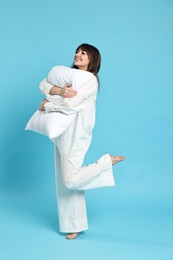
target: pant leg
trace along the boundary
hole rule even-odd
[[[64,182],[62,177],[63,171],[62,173],[63,168],[61,164],[61,160],[57,145],[56,147],[55,145],[55,163],[56,183],[57,199],[58,205],[59,225],[61,233],[62,232],[78,232],[83,231],[88,229],[88,225],[86,208],[86,204],[85,200],[84,191],[70,190],[64,185]]]
[[[61,164],[61,168],[63,172],[63,178],[64,184],[68,189],[73,190],[84,190],[97,188],[113,186],[115,185],[112,169],[112,162],[110,157],[111,156],[107,154],[103,156],[95,163],[91,164],[87,166],[82,167],[79,169],[76,168],[74,162],[60,156]]]

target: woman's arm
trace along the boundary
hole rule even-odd
[[[46,78],[44,79],[40,82],[39,87],[42,93],[44,93],[46,96],[47,97],[50,95],[58,95],[65,98],[71,98],[77,95],[77,91],[72,88],[72,86],[68,85],[67,85],[63,88],[57,87],[59,86],[54,86],[48,82]]]
[[[71,114],[75,112],[79,111],[84,107],[87,102],[96,97],[96,95],[98,87],[98,82],[96,78],[97,77],[94,77],[88,82],[79,90],[78,89],[78,93],[75,97],[71,98],[66,98],[62,99],[57,103],[44,101],[44,105],[42,102],[41,107],[41,108],[47,112],[59,111],[66,114]]]
[[[40,82],[39,87],[42,93],[46,95],[46,97],[50,95],[50,91],[53,86],[53,85],[48,82],[46,78],[45,78]]]

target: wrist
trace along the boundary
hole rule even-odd
[[[64,97],[64,89],[63,88],[59,88],[59,95],[62,97]]]
[[[50,91],[49,94],[52,95],[61,95],[61,88],[53,86]]]

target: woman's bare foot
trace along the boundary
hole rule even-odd
[[[73,239],[77,238],[78,234],[79,233],[70,233],[66,235],[66,238],[70,240]]]
[[[112,163],[112,165],[113,165],[119,162],[124,160],[126,158],[123,156],[114,156],[110,155]]]

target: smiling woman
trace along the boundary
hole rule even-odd
[[[112,168],[112,165],[124,160],[124,156],[112,156],[108,154],[103,155],[98,161],[87,166],[82,166],[86,153],[90,145],[92,137],[92,133],[95,123],[95,115],[96,99],[98,87],[98,74],[101,62],[101,57],[97,48],[88,44],[82,44],[77,49],[74,58],[73,68],[91,72],[94,76],[75,93],[71,90],[71,98],[67,98],[61,99],[61,102],[52,102],[45,99],[40,106],[40,111],[53,112],[60,112],[70,116],[73,112],[77,114],[73,121],[63,134],[54,139],[55,151],[56,179],[57,194],[59,218],[60,232],[70,233],[65,237],[68,239],[73,239],[77,237],[79,232],[86,230],[88,227],[84,190],[105,187],[114,186],[114,180]],[[45,80],[41,90],[46,94],[60,94],[58,86],[54,86]]]
[[[79,48],[76,52],[76,54],[74,60],[74,64],[77,68],[78,66],[78,69],[83,70],[87,70],[89,62],[89,58],[88,57],[87,52],[80,49]]]
[[[77,48],[76,53],[74,59],[73,68],[75,68],[92,72],[94,75],[98,75],[97,74],[100,69],[101,63],[101,56],[97,48],[88,44],[82,44]]]

